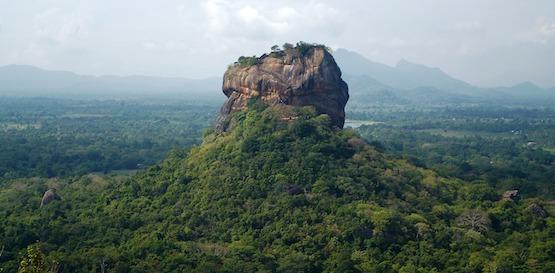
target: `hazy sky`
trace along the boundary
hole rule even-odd
[[[0,0],[0,65],[13,64],[30,64],[49,69],[68,70],[83,74],[114,74],[123,75],[138,74],[197,78],[211,76],[221,76],[227,65],[241,55],[261,54],[274,44],[302,41],[325,43],[333,48],[345,48],[359,52],[372,60],[392,65],[402,58],[442,69],[451,75],[481,86],[506,85],[528,80],[544,86],[555,86],[555,0],[341,0],[337,1],[283,0],[262,1],[230,0],[183,1],[173,0],[142,1],[138,0]]]

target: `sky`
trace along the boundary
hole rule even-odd
[[[250,0],[159,0],[155,1],[131,0],[0,0],[0,65],[23,64],[32,65],[47,69],[72,71],[81,74],[104,75],[143,75],[200,78],[222,75],[227,66],[242,55],[258,55],[268,51],[272,45],[301,41],[323,43],[334,49],[343,48],[358,52],[371,60],[394,66],[401,59],[442,69],[452,76],[482,87],[516,84],[527,80],[544,87],[555,87],[555,1],[551,0],[313,0]]]

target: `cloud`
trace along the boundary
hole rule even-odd
[[[208,30],[215,32],[219,32],[223,30],[226,24],[229,21],[227,9],[228,9],[226,1],[213,0],[209,0],[202,3],[202,7],[207,19]]]
[[[542,35],[546,37],[550,37],[555,35],[555,20],[551,19],[543,18],[538,19],[539,23],[538,32]]]
[[[178,0],[152,1],[46,0],[42,1],[4,1],[7,7],[0,8],[0,65],[11,63],[22,63],[92,74],[129,74],[178,75],[190,77],[217,75],[239,56],[261,54],[274,44],[301,41],[324,43],[335,48],[347,48],[368,55],[375,61],[393,64],[403,58],[457,72],[458,76],[466,80],[486,78],[503,67],[499,65],[489,70],[485,69],[492,63],[503,63],[507,56],[520,62],[514,66],[526,68],[526,72],[540,74],[554,70],[555,14],[555,0],[537,0],[534,5],[517,4],[518,0],[503,1],[463,0],[452,1],[430,0],[415,1],[397,0],[210,0]],[[494,54],[503,46],[509,47],[527,42],[533,46],[526,50],[519,47],[504,55]],[[555,84],[552,75],[547,75],[543,81]],[[467,66],[472,56],[479,56]]]
[[[82,29],[88,20],[88,16],[82,13],[76,12],[66,14],[62,13],[60,9],[56,8],[50,8],[36,15],[34,19],[34,33],[37,41],[42,41],[47,43],[45,44],[53,44],[64,45],[69,42],[85,38],[88,34]]]
[[[279,19],[284,20],[288,20],[292,18],[297,18],[301,15],[298,11],[293,8],[289,7],[279,7],[276,13],[276,17]]]
[[[247,5],[239,10],[238,14],[240,19],[247,23],[251,23],[256,20],[264,20],[264,18],[259,14],[258,10],[249,5]]]
[[[302,33],[318,32],[336,34],[342,31],[341,25],[337,19],[338,12],[334,9],[324,4],[313,1],[301,2],[295,5],[285,6],[277,6],[270,3],[262,3],[255,6],[243,1],[209,0],[202,3],[202,9],[206,17],[206,26],[207,34],[222,37],[240,38],[252,40],[268,40],[278,38],[282,36],[293,36]]]
[[[36,14],[34,18],[35,21],[48,20],[56,16],[57,16],[60,11],[60,8],[54,7],[52,7],[44,10]]]
[[[164,51],[170,52],[181,51],[185,51],[187,52],[191,50],[191,48],[188,42],[183,40],[180,41],[176,40],[168,40],[170,41],[158,42],[150,41],[142,43],[142,48],[146,50],[153,51],[163,52]]]
[[[450,26],[448,29],[458,31],[465,31],[469,32],[472,31],[476,31],[481,30],[483,26],[482,26],[481,22],[477,21],[470,21],[466,22],[458,22]]]

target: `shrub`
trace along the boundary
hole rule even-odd
[[[282,46],[283,50],[287,50],[295,48],[294,47],[292,44],[288,43],[284,43]]]
[[[301,55],[304,55],[308,53],[311,49],[316,48],[322,48],[328,51],[330,51],[330,49],[324,45],[323,44],[309,43],[301,41],[297,43],[295,48],[298,50]]]
[[[255,56],[245,57],[247,56],[242,56],[238,58],[237,64],[241,67],[249,67],[257,64],[258,60],[259,59]]]

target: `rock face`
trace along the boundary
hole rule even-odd
[[[503,200],[512,201],[516,201],[520,197],[519,192],[518,190],[511,190],[503,193],[502,198]]]
[[[55,189],[50,189],[46,191],[43,196],[40,207],[42,207],[56,200],[61,200],[61,197],[57,194]]]
[[[531,205],[527,207],[527,210],[533,215],[540,218],[545,218],[549,215],[548,214],[543,207],[536,203],[532,203]]]
[[[270,105],[309,106],[314,106],[318,114],[329,114],[333,127],[343,128],[345,117],[344,108],[349,97],[347,84],[341,79],[341,72],[331,54],[323,47],[316,46],[302,51],[296,48],[292,48],[262,56],[254,60],[253,64],[245,65],[237,64],[230,66],[224,75],[223,84],[223,92],[228,98],[220,110],[220,114],[216,122],[216,130],[221,132],[226,130],[229,115],[246,107],[248,101],[252,98],[258,98]]]

